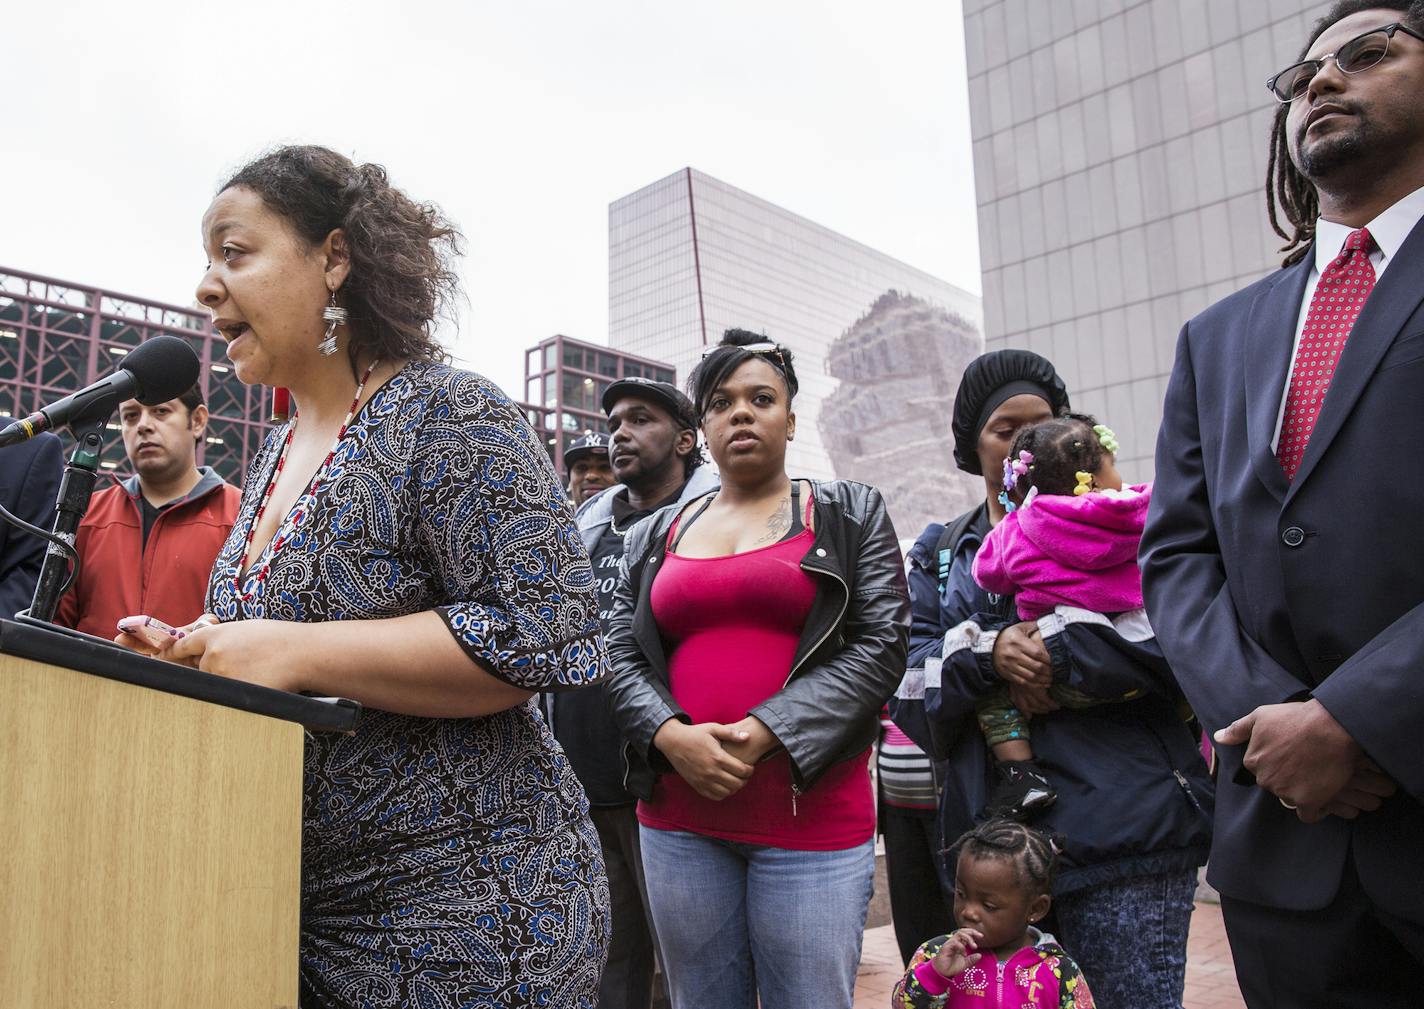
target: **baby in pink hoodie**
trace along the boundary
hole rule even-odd
[[[1151,484],[1125,487],[1114,463],[1118,444],[1112,431],[1090,416],[1071,414],[1024,428],[1018,433],[1006,462],[1003,501],[1010,513],[989,533],[975,557],[973,572],[976,582],[989,593],[1013,596],[1020,619],[1032,622],[1063,605],[1101,613],[1117,613],[1142,608],[1143,600],[1137,553],[1151,496]],[[1027,719],[1009,700],[1007,685],[981,701],[977,712],[980,726],[997,762],[998,780],[985,813],[1024,819],[1050,806],[1057,796],[1034,762]],[[1130,698],[1097,698],[1055,682],[1048,691],[1060,707],[1079,708]]]

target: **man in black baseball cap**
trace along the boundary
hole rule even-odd
[[[613,525],[625,531],[631,521],[675,500],[703,459],[697,445],[697,421],[692,401],[672,384],[641,378],[626,378],[610,384],[601,398],[611,434],[610,454],[613,473],[623,486],[609,498]]]
[[[601,619],[607,627],[627,530],[659,508],[684,503],[717,487],[715,468],[704,465],[697,443],[697,422],[691,400],[671,384],[640,378],[627,378],[612,383],[601,398],[611,434],[608,447],[613,474],[621,483],[578,508],[576,521],[593,563]],[[613,932],[598,1005],[648,1009],[654,978],[654,942],[639,849],[635,797],[623,788],[622,737],[610,715],[601,683],[590,687],[544,695],[545,712],[589,798],[591,816],[601,838],[611,895]]]
[[[679,428],[696,431],[699,426],[694,407],[689,398],[672,384],[641,377],[627,377],[611,383],[606,389],[602,397],[602,405],[605,412],[611,417],[614,408],[621,399],[631,396],[661,406],[674,420]]]
[[[609,435],[587,430],[583,435],[573,441],[564,453],[563,459],[569,475],[568,494],[576,509],[602,491],[612,486],[615,482],[609,459]]]

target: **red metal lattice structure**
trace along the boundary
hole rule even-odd
[[[213,330],[207,313],[0,266],[0,417],[25,415],[112,372],[127,352],[153,336],[168,333],[192,344],[201,362],[201,381],[211,417],[205,445],[200,448],[199,462],[213,466],[226,480],[239,485],[269,426],[270,389],[242,384],[230,370],[221,337]],[[524,412],[540,433],[561,475],[564,448],[586,430],[607,431],[600,401],[604,389],[615,379],[637,376],[675,382],[672,366],[557,334],[526,352]],[[104,469],[123,473],[128,465],[115,421],[105,446]]]
[[[197,351],[201,364],[200,379],[211,416],[205,445],[200,447],[198,462],[212,466],[229,482],[240,484],[247,464],[260,446],[267,427],[270,391],[260,386],[244,386],[229,369],[222,339],[212,328],[208,313],[0,267],[0,415],[21,416],[111,373],[127,352],[151,337],[166,334],[184,339]],[[115,421],[106,440],[103,465],[107,471],[128,468]]]

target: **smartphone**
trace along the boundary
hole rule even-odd
[[[184,637],[184,633],[156,618],[145,615],[137,615],[119,619],[117,626],[120,631],[140,638],[155,648],[161,648],[174,639]]]

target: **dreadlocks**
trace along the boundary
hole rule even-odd
[[[1285,254],[1281,265],[1287,268],[1305,257],[1314,238],[1319,206],[1315,187],[1298,169],[1291,159],[1286,124],[1290,104],[1280,104],[1273,119],[1266,182],[1266,196],[1269,220],[1274,232],[1287,242],[1279,251]],[[1311,45],[1332,25],[1346,17],[1371,9],[1389,9],[1404,12],[1401,19],[1417,30],[1424,30],[1424,0],[1340,0],[1316,24],[1298,59],[1304,59]],[[1287,232],[1279,219],[1278,208],[1292,230]]]

